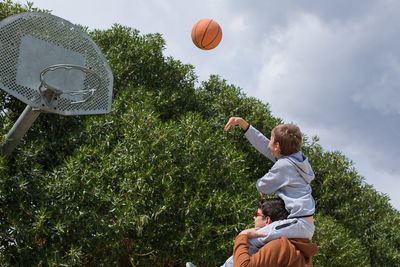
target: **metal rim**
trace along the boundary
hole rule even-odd
[[[43,96],[42,86],[54,92],[56,95],[67,94],[72,96],[81,95],[83,96],[88,95],[84,100],[76,101],[71,102],[70,104],[74,104],[83,103],[87,101],[92,97],[95,92],[101,85],[101,79],[99,75],[92,70],[88,68],[82,66],[67,64],[58,64],[49,66],[40,72],[40,81],[41,83],[39,89],[39,93]],[[66,92],[59,89],[46,83],[44,79],[44,75],[48,72],[57,70],[58,69],[64,69],[69,70],[76,69],[86,73],[92,75],[97,79],[98,83],[96,87],[83,90],[75,90]],[[50,105],[49,104],[46,100],[46,104]]]

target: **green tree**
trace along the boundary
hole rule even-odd
[[[315,218],[316,231],[312,241],[317,243],[319,251],[317,256],[313,260],[314,266],[346,266],[350,267],[357,266],[371,266],[369,255],[367,250],[359,239],[354,237],[350,231],[333,218],[330,216],[321,216],[319,213]]]

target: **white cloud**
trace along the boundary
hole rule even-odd
[[[400,196],[398,193],[398,188],[400,187],[400,183],[398,175],[398,172],[394,173],[390,172],[386,172],[385,170],[380,169],[378,170],[370,165],[366,164],[366,166],[362,166],[356,164],[355,167],[360,170],[359,174],[366,178],[366,182],[374,187],[379,193],[387,195],[390,199],[390,204],[395,208],[399,209],[400,205]]]
[[[389,39],[394,37],[382,34],[382,27],[388,28],[387,24],[371,25],[378,20],[365,16],[356,21],[326,22],[315,14],[300,13],[293,17],[288,25],[277,27],[261,46],[264,63],[258,74],[258,86],[251,94],[271,104],[272,112],[286,121],[295,121],[308,135],[318,135],[321,139],[321,144],[330,150],[341,150],[361,169],[360,174],[365,176],[367,182],[376,186],[379,191],[395,193],[389,187],[399,188],[400,158],[395,147],[400,147],[399,123],[400,97],[399,49],[387,45]],[[400,204],[397,199],[392,202],[399,208]],[[390,186],[384,186],[385,182],[389,182]]]
[[[385,114],[396,113],[400,116],[400,63],[398,57],[391,55],[384,55],[382,58],[382,63],[381,65],[382,69],[377,75],[377,77],[364,87],[361,88],[353,93],[352,99],[362,107],[366,109],[374,108],[379,112]]]
[[[379,143],[374,142],[374,136],[360,136],[356,129],[343,129],[341,125],[335,125],[327,128],[323,125],[319,125],[314,127],[309,127],[309,125],[302,125],[302,131],[304,131],[311,137],[317,135],[319,136],[325,151],[336,151],[340,150],[347,157],[352,161],[359,175],[363,177],[366,183],[372,185],[379,193],[389,195],[391,205],[399,210],[400,204],[400,195],[397,193],[400,186],[398,163],[398,159],[392,158],[383,150],[377,150],[376,147],[379,147]]]

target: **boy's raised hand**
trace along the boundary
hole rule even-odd
[[[225,131],[228,131],[230,127],[235,125],[239,125],[241,126],[243,130],[245,130],[247,129],[249,124],[242,118],[240,117],[231,117],[228,121],[226,125],[225,126]]]

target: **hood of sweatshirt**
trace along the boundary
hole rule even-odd
[[[318,253],[318,248],[316,244],[314,243],[310,243],[308,239],[290,239],[290,242],[305,255],[305,256],[310,258]]]
[[[293,154],[289,156],[285,156],[296,168],[302,177],[308,184],[313,180],[315,176],[313,171],[308,161],[308,158],[299,151],[299,152]]]

